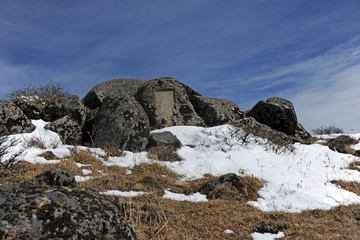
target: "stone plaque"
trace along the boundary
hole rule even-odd
[[[155,100],[156,114],[158,117],[162,117],[164,118],[173,116],[173,110],[175,102],[174,97],[174,91],[172,90],[163,90],[161,91],[155,91]]]

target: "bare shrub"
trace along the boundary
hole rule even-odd
[[[151,147],[148,152],[148,157],[155,160],[164,161],[168,161],[172,162],[176,161],[180,161],[180,157],[177,154],[174,147],[164,146],[159,146],[155,147]]]
[[[331,126],[321,126],[320,128],[312,129],[311,131],[316,135],[323,135],[327,134],[325,135],[334,134],[340,134],[344,133],[343,129],[337,127],[333,125]]]
[[[42,149],[46,149],[46,148],[45,144],[43,140],[39,138],[34,137],[32,138],[26,142],[27,147],[36,147]]]
[[[16,162],[16,158],[20,155],[21,155],[24,150],[24,149],[13,152],[11,152],[11,148],[18,145],[21,142],[17,139],[11,138],[8,136],[3,136],[1,137],[0,138],[0,164],[2,168],[8,169]]]
[[[28,83],[27,86],[21,89],[11,91],[7,96],[11,99],[15,99],[17,98],[32,102],[39,105],[46,105],[56,101],[60,98],[71,94],[65,90],[63,84],[60,82],[53,82],[53,81],[49,83],[39,84]]]

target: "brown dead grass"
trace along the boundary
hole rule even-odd
[[[11,171],[0,175],[0,184],[16,183],[33,179],[37,175],[47,170],[58,169],[68,171],[72,171],[77,175],[82,175],[81,170],[85,168],[93,170],[93,179],[79,183],[80,187],[90,188],[96,191],[116,190],[125,191],[146,191],[150,194],[132,198],[126,198],[126,204],[119,206],[128,222],[133,228],[139,239],[252,239],[250,235],[253,231],[277,233],[282,230],[286,235],[285,239],[359,239],[360,225],[360,205],[342,206],[328,210],[313,210],[300,213],[263,212],[247,204],[248,197],[236,190],[218,189],[217,193],[220,197],[203,203],[183,202],[163,199],[164,189],[179,193],[190,194],[198,191],[201,186],[210,181],[214,180],[215,176],[207,175],[202,179],[188,182],[179,181],[180,176],[160,164],[141,164],[131,169],[132,174],[126,174],[126,168],[114,166],[107,167],[101,164],[100,160],[92,159],[93,155],[87,151],[75,151],[70,158],[62,159],[60,163],[54,164],[33,164],[22,162],[15,165]],[[350,191],[360,194],[360,188],[359,184],[338,181],[334,183]],[[256,192],[263,184],[255,177],[242,177],[247,187],[252,186]],[[78,167],[75,162],[86,164],[93,163],[91,167]],[[224,234],[225,229],[232,229],[235,234]],[[109,197],[114,203],[118,202],[119,197]],[[99,170],[103,171],[106,175],[100,174]],[[258,196],[252,196],[253,200]]]

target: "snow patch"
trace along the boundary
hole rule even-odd
[[[190,195],[180,194],[171,192],[167,190],[165,190],[165,195],[164,193],[163,198],[168,199],[179,201],[183,201],[198,202],[207,202],[206,195],[204,195],[198,192]]]
[[[140,192],[142,191],[138,192],[134,191],[124,192],[116,190],[109,190],[105,192],[99,192],[100,194],[107,195],[117,196],[126,197],[132,197],[148,194],[150,193],[144,192]]]
[[[282,232],[276,233],[278,234],[264,233],[260,233],[254,232],[256,233],[252,233],[251,235],[254,240],[270,240],[277,239],[285,237],[285,234]]]

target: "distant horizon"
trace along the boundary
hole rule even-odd
[[[244,111],[252,108],[258,101],[275,96],[289,100],[293,103],[300,123],[309,131],[317,127],[334,125],[344,129],[346,133],[360,132],[360,34],[358,30],[360,19],[360,2],[356,0],[341,1],[331,0],[297,0],[291,1],[283,0],[269,1],[263,0],[225,1],[215,0],[173,1],[159,0],[149,1],[143,0],[131,1],[107,0],[100,2],[92,0],[72,2],[64,1],[51,1],[1,0],[0,6],[0,98],[5,98],[8,91],[22,88],[27,83],[45,83],[51,81],[63,82],[68,91],[82,98],[94,86],[102,82],[119,78],[132,78],[149,80],[170,75],[205,96],[232,100]]]

